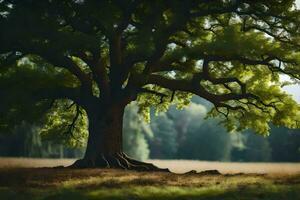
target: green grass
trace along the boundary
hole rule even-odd
[[[228,175],[202,175],[196,174],[184,175],[164,173],[153,173],[95,169],[87,170],[55,169],[0,169],[0,200],[64,200],[82,200],[86,199],[97,200],[156,200],[192,200],[197,199],[202,200],[254,200],[258,199],[273,200],[300,200],[300,175],[266,175],[250,174]]]

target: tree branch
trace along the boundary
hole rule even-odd
[[[244,94],[246,93],[246,84],[242,83],[239,79],[235,77],[221,78],[212,78],[209,73],[209,60],[205,59],[203,62],[203,72],[201,73],[200,74],[204,80],[207,80],[213,83],[214,84],[222,84],[227,86],[225,86],[228,90],[229,86],[226,84],[229,83],[234,83],[234,82],[238,84],[239,85],[241,89],[241,93]]]
[[[50,99],[54,99],[52,100],[59,99],[70,99],[78,104],[82,103],[80,101],[80,89],[78,88],[58,87],[60,88],[57,87],[53,88],[47,88],[41,89],[34,91],[32,96],[37,100]]]
[[[140,93],[148,93],[156,95],[160,97],[160,104],[163,103],[163,99],[169,95],[166,95],[166,94],[159,92],[155,91],[145,88],[141,88],[137,91]]]
[[[202,10],[198,12],[194,12],[190,14],[192,18],[193,17],[202,17],[210,15],[223,14],[237,11],[238,7],[241,3],[243,1],[239,0],[235,0],[235,2],[234,3],[230,3],[224,7],[218,6],[220,7],[215,8],[211,8],[206,10]]]
[[[80,115],[82,115],[82,113],[79,106],[77,104],[76,106],[76,112],[74,117],[71,123],[71,124],[68,125],[67,127],[68,127],[65,133],[66,134],[70,134],[72,138],[76,139],[74,135],[74,131],[76,127],[76,123]]]
[[[256,95],[249,93],[233,94],[235,93],[223,94],[214,94],[207,91],[200,83],[200,80],[199,82],[192,79],[193,80],[179,80],[169,79],[159,75],[150,75],[146,84],[154,84],[172,90],[176,90],[188,92],[195,94],[213,103],[218,103],[227,101],[231,100],[250,99],[248,98],[256,99],[260,99]]]
[[[121,22],[119,24],[116,31],[117,33],[121,33],[126,29],[128,25],[131,20],[131,16],[132,14],[140,3],[141,3],[141,0],[134,0],[128,5],[127,5],[126,9],[123,13],[123,18]]]

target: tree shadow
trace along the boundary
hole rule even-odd
[[[249,188],[245,186],[233,189],[227,190],[219,190],[209,189],[201,191],[193,191],[191,188],[191,192],[186,192],[171,190],[168,192],[157,191],[149,189],[137,191],[131,188],[127,188],[127,190],[112,190],[108,189],[85,192],[76,190],[65,190],[61,192],[47,197],[42,200],[64,200],[68,199],[77,200],[84,200],[88,199],[95,200],[149,200],[242,200],[293,200],[300,199],[300,185],[296,188],[286,187],[278,189],[279,188],[262,188],[260,189],[256,187]]]

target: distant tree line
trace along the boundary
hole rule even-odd
[[[220,125],[218,119],[205,119],[211,105],[207,102],[199,98],[193,98],[193,102],[188,107],[181,111],[173,107],[164,113],[156,113],[152,112],[151,121],[149,125],[138,119],[138,115],[131,115],[132,118],[124,118],[128,121],[125,125],[125,142],[126,140],[125,150],[132,156],[141,159],[151,158],[152,159],[194,159],[199,160],[222,161],[263,162],[296,162],[300,161],[300,129],[293,130],[281,127],[271,126],[270,135],[268,138],[254,133],[249,130],[241,133],[239,132],[228,133],[224,127]],[[137,108],[133,105],[126,111],[136,113]],[[126,129],[130,123],[131,130]],[[128,142],[129,137],[132,142]]]
[[[30,124],[23,122],[20,123],[13,128],[11,132],[0,132],[0,156],[11,157],[40,157],[55,158],[76,157],[80,157],[84,153],[84,149],[79,147],[73,148],[69,147],[61,143],[57,143],[56,141],[47,139],[41,136],[39,127],[35,125]]]
[[[181,111],[172,106],[167,112],[157,113],[151,112],[151,123],[147,123],[141,119],[138,113],[138,107],[134,104],[130,104],[126,109],[123,128],[124,132],[124,138],[123,145],[126,153],[135,158],[143,160],[150,159],[193,159],[198,160],[221,161],[266,162],[270,161],[277,162],[295,162],[300,161],[300,130],[292,130],[285,128],[271,126],[271,133],[269,137],[265,137],[251,133],[251,131],[227,133],[226,129],[220,125],[217,119],[205,119],[210,106],[208,103],[199,98],[193,98],[193,102],[188,107]],[[69,147],[51,138],[46,138],[42,137],[38,126],[32,125],[25,123],[21,123],[15,127],[11,133],[4,133],[0,134],[0,156],[44,157],[78,157],[82,156],[84,148],[76,146]]]

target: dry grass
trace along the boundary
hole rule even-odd
[[[0,168],[32,168],[46,167],[65,166],[71,165],[75,160],[73,159],[54,159],[34,158],[14,158],[0,157]]]
[[[217,170],[221,172],[226,174],[231,173],[229,174],[236,173],[247,173],[270,174],[285,174],[289,175],[294,174],[300,174],[300,163],[248,163],[226,162],[218,162],[202,161],[180,160],[152,160],[152,162],[161,167],[165,168],[169,168],[173,171],[177,173],[183,173],[187,171],[194,170],[198,171],[213,170]]]
[[[169,168],[172,172],[179,173],[184,173],[191,170],[195,170],[199,172],[207,170],[217,170],[224,174],[246,173],[267,174],[283,174],[289,175],[296,174],[300,174],[300,163],[246,163],[224,162],[195,161],[187,160],[150,160],[147,162],[151,162],[160,167],[165,168]],[[76,160],[72,159],[45,159],[23,158],[0,158],[0,168],[27,168],[44,167],[67,166],[72,164]]]
[[[287,164],[245,163],[229,163],[209,162],[187,161],[164,161],[154,160],[153,162],[162,167],[168,167],[177,172],[183,172],[192,169],[199,171],[213,169],[217,169],[225,174],[219,175],[186,174],[137,172],[107,169],[83,169],[50,168],[52,166],[72,164],[73,160],[41,159],[20,159],[6,158],[0,160],[0,194],[0,199],[45,200],[51,199],[52,200],[62,199],[83,200],[87,199],[98,200],[113,200],[118,199],[123,200],[127,199],[134,200],[142,199],[147,200],[166,200],[170,199],[175,200],[216,200],[220,199],[225,200],[256,200],[260,199],[271,200],[300,200],[300,181],[299,164]],[[49,168],[33,168],[31,167],[45,167]]]

